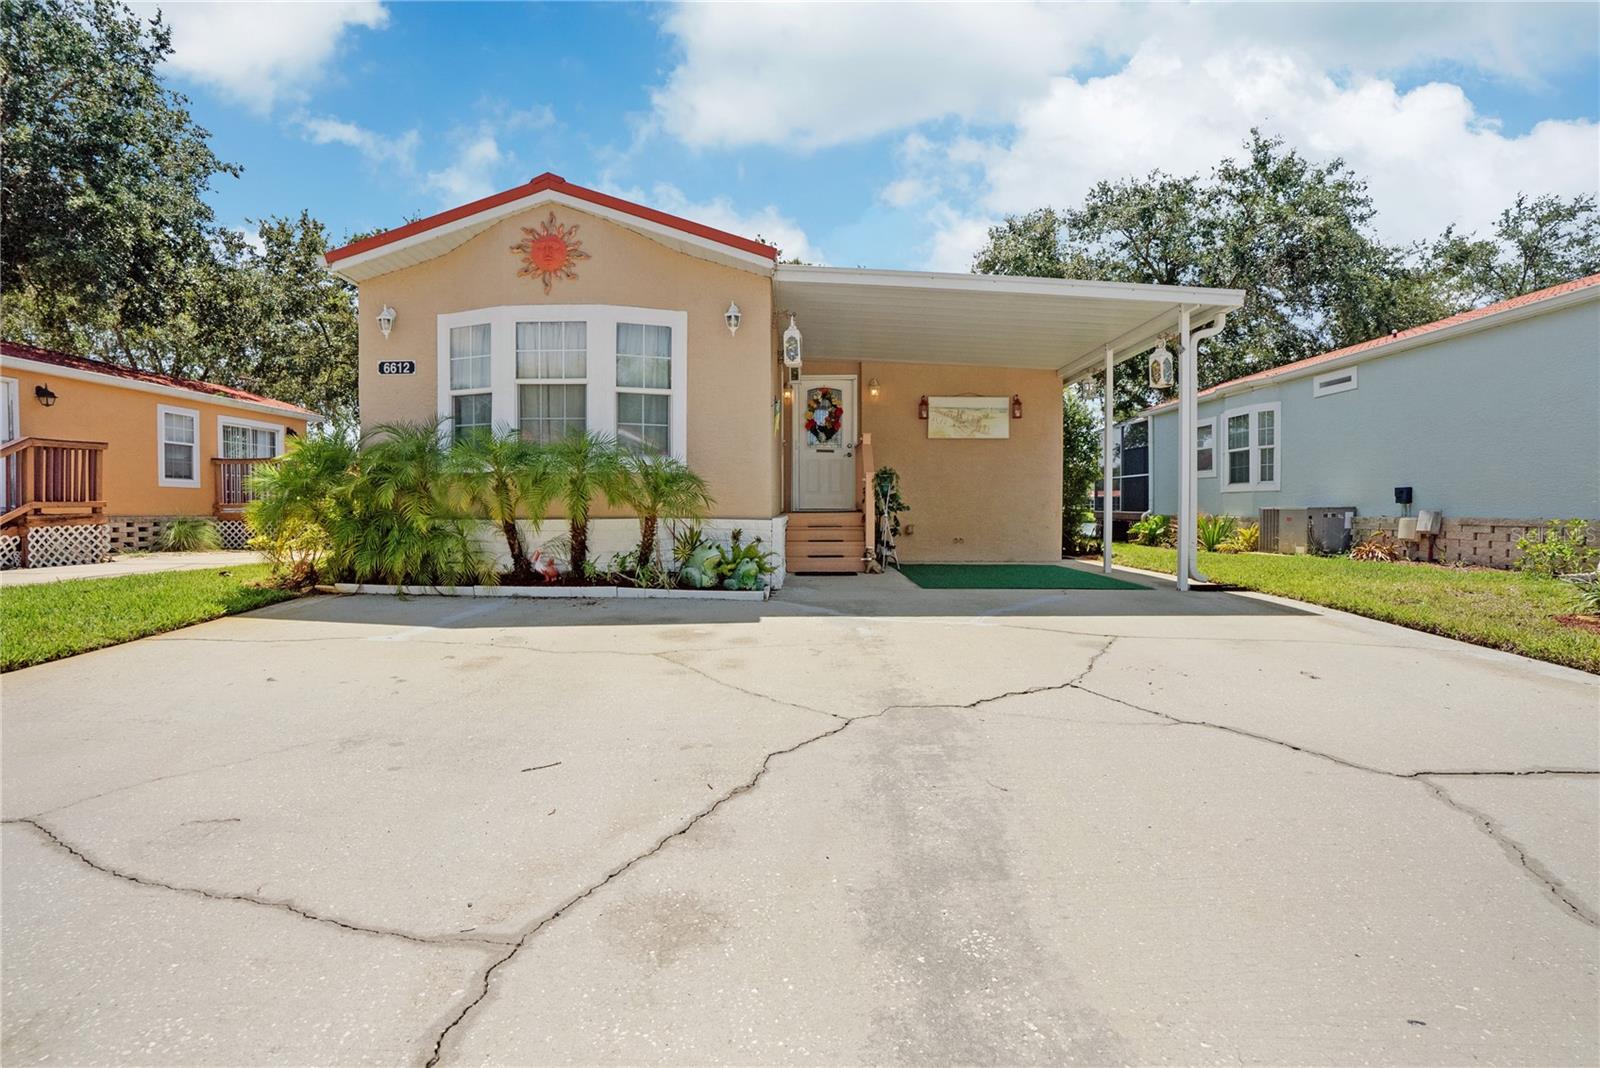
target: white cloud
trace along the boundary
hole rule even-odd
[[[657,183],[647,192],[640,189],[601,185],[605,192],[709,226],[752,239],[758,238],[779,248],[784,259],[797,258],[809,263],[826,262],[822,251],[814,247],[799,224],[770,205],[751,212],[740,211],[727,197],[720,196],[708,201],[693,201],[676,187],[665,183]]]
[[[1188,57],[1222,56],[1254,46],[1295,50],[1318,69],[1368,76],[1448,64],[1527,83],[1594,51],[1597,25],[1594,7],[1580,4],[1277,4],[1242,5],[892,4],[830,6],[693,4],[678,6],[663,18],[663,29],[677,40],[683,56],[652,96],[655,113],[649,125],[694,146],[776,145],[804,150],[861,140],[940,119],[1009,124],[1019,104],[1047,92],[1051,80],[1086,65],[1113,66],[1160,40],[1169,52]]]
[[[330,116],[312,116],[306,115],[297,120],[305,135],[313,144],[339,144],[354,148],[371,164],[390,163],[409,171],[414,167],[416,152],[420,142],[420,133],[413,128],[400,135],[386,135],[347,121]]]
[[[1153,46],[1136,54],[1120,73],[1094,79],[1053,78],[1047,93],[1021,107],[1010,136],[954,146],[953,155],[977,165],[982,174],[980,205],[993,214],[1075,203],[1098,177],[1140,175],[1157,168],[1176,173],[1206,172],[1218,159],[1237,153],[1251,126],[1258,125],[1317,161],[1339,156],[1367,180],[1379,214],[1375,224],[1387,239],[1399,241],[1432,236],[1450,222],[1482,227],[1521,190],[1570,194],[1600,190],[1600,133],[1591,121],[1545,121],[1523,135],[1511,136],[1477,113],[1461,87],[1433,82],[1402,92],[1389,80],[1371,77],[1342,82],[1310,65],[1302,55],[1257,46],[1189,59],[1170,49]]]
[[[1445,79],[1466,71],[1537,94],[1546,76],[1595,59],[1600,8],[1574,4],[1294,4],[1238,5],[840,5],[819,9],[792,5],[686,5],[665,16],[662,26],[680,43],[681,57],[654,94],[649,127],[697,148],[774,145],[802,152],[896,133],[895,174],[878,193],[888,209],[919,213],[930,237],[921,251],[930,267],[967,269],[990,224],[1006,213],[1073,204],[1097,180],[1150,172],[1201,173],[1238,149],[1254,125],[1317,161],[1339,156],[1370,182],[1382,235],[1395,242],[1433,235],[1450,223],[1480,230],[1520,191],[1572,194],[1600,190],[1600,134],[1593,122],[1550,120],[1514,136],[1479,111],[1462,87]]]
[[[424,179],[427,187],[439,194],[441,200],[451,205],[465,203],[491,194],[501,187],[498,177],[507,158],[491,129],[484,125],[472,133],[458,134],[452,162],[443,168],[428,172]]]
[[[159,8],[172,31],[173,52],[166,62],[177,75],[213,87],[262,113],[283,99],[303,99],[309,86],[319,79],[351,28],[379,29],[387,24],[388,12],[378,0],[352,0],[348,2],[301,3],[234,2],[230,3],[135,3],[135,10],[148,17]]]

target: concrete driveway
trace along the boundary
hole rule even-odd
[[[1284,601],[1218,593],[921,591],[894,575],[795,582],[769,605],[316,597],[3,677],[3,1049],[5,1064],[1060,1063],[1593,1064],[1600,1060],[1600,679]]]

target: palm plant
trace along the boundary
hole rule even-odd
[[[319,563],[327,552],[329,519],[336,491],[352,478],[357,456],[356,444],[350,436],[337,432],[317,433],[294,439],[286,453],[272,462],[256,466],[247,483],[252,500],[246,506],[246,521],[256,536],[251,544],[265,552],[276,571],[297,583],[316,581]]]
[[[437,423],[395,423],[381,425],[365,438],[353,477],[335,492],[329,518],[330,558],[334,569],[359,581],[444,585],[493,579],[493,570],[473,539],[469,517],[451,501],[447,452]]]
[[[512,563],[511,573],[519,582],[531,582],[535,572],[518,528],[518,513],[526,513],[536,533],[555,490],[549,458],[542,447],[523,438],[514,428],[491,434],[473,434],[456,441],[448,450],[445,462],[453,493],[468,509],[494,523],[502,531]]]
[[[703,518],[713,503],[705,480],[676,459],[651,452],[637,451],[628,454],[624,460],[624,478],[618,490],[622,501],[636,513],[640,526],[638,558],[641,571],[655,566],[658,527],[663,514],[673,519],[696,520]]]
[[[597,495],[603,495],[612,503],[620,503],[625,475],[623,454],[612,437],[592,432],[574,432],[546,447],[555,498],[562,501],[569,521],[569,564],[573,574],[582,574],[588,559],[588,530],[591,506]]]

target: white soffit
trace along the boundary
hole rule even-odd
[[[336,261],[329,269],[335,274],[356,284],[387,273],[420,264],[451,251],[510,216],[549,205],[557,205],[606,220],[650,238],[678,251],[724,265],[763,274],[772,272],[771,259],[548,188],[379,247]]]
[[[804,338],[805,355],[821,359],[969,364],[1056,370],[1069,382],[1103,367],[1105,346],[1112,345],[1119,362],[1147,351],[1163,333],[1176,331],[1181,308],[1190,308],[1192,328],[1242,304],[1243,293],[1233,290],[972,274],[953,274],[779,265],[774,273],[775,305],[782,325],[792,313]]]

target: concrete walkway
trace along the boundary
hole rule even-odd
[[[796,581],[767,605],[313,597],[3,677],[3,1062],[475,1064],[1253,1063],[1592,1064],[1600,1060],[1600,678],[1252,594],[1142,592],[920,591],[889,575]]]
[[[259,563],[263,558],[261,554],[253,551],[215,551],[211,552],[162,552],[134,555],[114,555],[107,563],[43,568],[15,569],[0,571],[0,589],[10,587],[88,578],[105,578],[156,572],[196,570]]]

